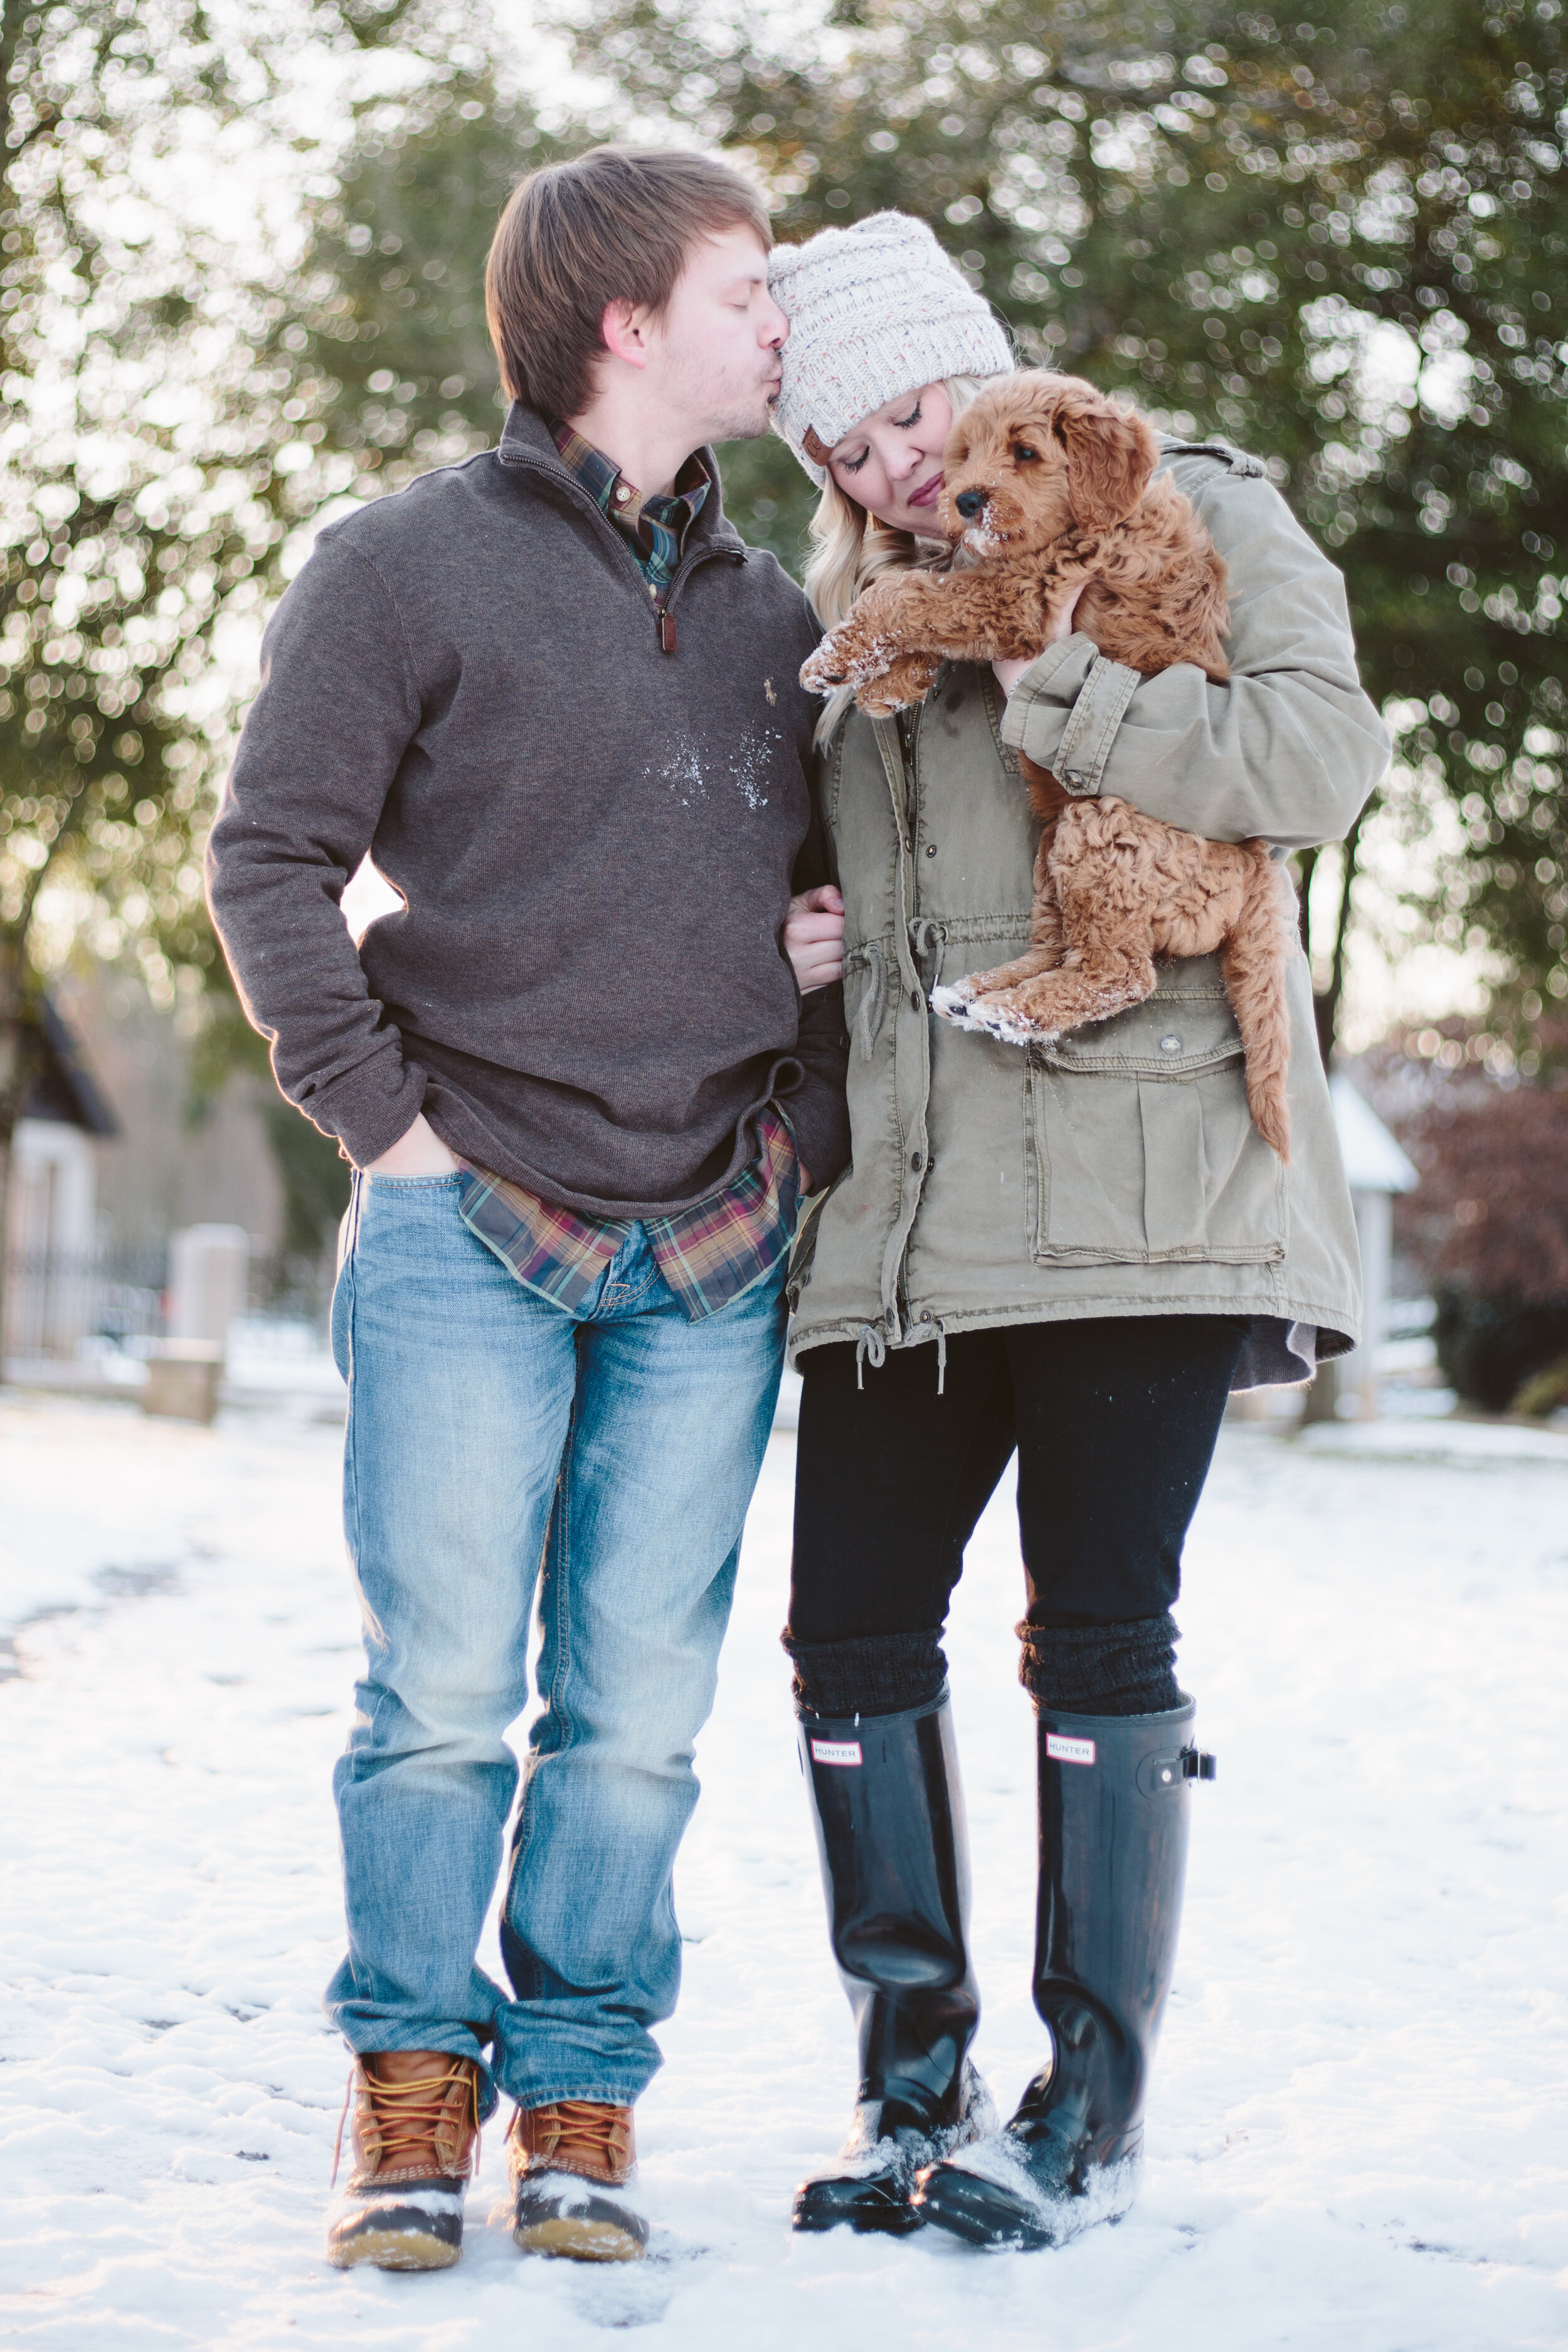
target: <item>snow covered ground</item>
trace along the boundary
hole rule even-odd
[[[392,2352],[573,2351],[629,2326],[651,2347],[914,2347],[1452,2352],[1561,2345],[1568,2335],[1568,1767],[1562,1686],[1568,1647],[1568,1468],[1561,1458],[1376,1459],[1347,1431],[1306,1448],[1257,1428],[1229,1428],[1189,1552],[1183,1668],[1221,1777],[1197,1792],[1187,1927],[1155,2083],[1142,2191],[1129,2220],[1054,2253],[983,2257],[939,2241],[792,2240],[785,2221],[793,2184],[835,2146],[853,2087],[847,2014],[828,1962],[780,1652],[794,1437],[775,1437],[753,1514],[718,1711],[700,1746],[705,1794],[678,1876],[688,1971],[662,2073],[638,2115],[656,2258],[609,2274],[521,2259],[488,2214],[503,2173],[494,2128],[459,2269],[426,2277],[331,2273],[320,2258],[321,2218],[345,2063],[316,2006],[341,1936],[328,1773],[343,1735],[357,1633],[336,1530],[337,1433],[303,1416],[228,1414],[213,1432],[142,1421],[131,1407],[7,1398],[0,1410],[0,1728],[5,1759],[0,1968],[0,2338],[62,2352],[376,2346]],[[1039,2053],[1027,1992],[1032,1844],[1029,1715],[1014,1678],[1018,1581],[1008,1503],[1000,1497],[976,1538],[950,1643],[973,1818],[984,2067],[1010,2102]]]

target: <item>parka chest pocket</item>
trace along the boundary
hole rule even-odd
[[[1160,988],[1145,1004],[1028,1054],[1026,1158],[1028,1238],[1036,1262],[1089,1264],[1194,1260],[1243,1265],[1277,1262],[1284,1256],[1287,1231],[1285,1168],[1251,1122],[1246,1097],[1242,1043],[1214,961],[1197,958],[1168,968]]]

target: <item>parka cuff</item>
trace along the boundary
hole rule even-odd
[[[1102,656],[1089,638],[1076,635],[1041,657],[1022,677],[1008,702],[1001,730],[1003,742],[1054,774],[1068,793],[1080,797],[1099,794],[1113,741],[1142,675]]]
[[[1075,633],[1040,654],[1022,674],[1007,699],[1001,730],[1004,741],[1017,749],[1028,750],[1021,732],[1032,719],[1038,726],[1055,724],[1058,734],[1071,714],[1076,699],[1100,656],[1098,646],[1088,636]]]

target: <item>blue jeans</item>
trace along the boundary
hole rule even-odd
[[[650,2028],[674,2011],[681,1961],[671,1886],[674,1856],[698,1796],[692,1742],[710,1710],[744,1519],[768,1437],[783,1364],[783,1267],[709,1318],[690,1323],[667,1287],[637,1225],[580,1312],[569,1314],[524,1289],[460,1219],[456,1178],[395,1179],[357,1176],[333,1313],[333,1348],[351,1391],[345,1460],[345,1528],[363,1609],[367,1664],[347,1748],[335,1769],[350,1948],[326,1992],[327,2011],[355,2052],[437,2049],[479,2062],[488,2114],[500,2087],[528,2106],[567,2097],[631,2104],[661,2063]],[[543,1637],[537,1680],[544,1711],[531,1731],[501,1926],[511,1999],[477,1965],[477,1946],[498,1874],[520,1768],[503,1735],[527,1704],[527,1648],[536,1582]]]

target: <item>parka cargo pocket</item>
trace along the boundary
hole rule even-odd
[[[1064,1038],[1058,1046],[1028,1052],[1026,1157],[1027,1240],[1036,1263],[1276,1263],[1284,1256],[1287,1235],[1286,1168],[1253,1127],[1246,1098],[1242,1043],[1215,966],[1195,959],[1144,1005]]]

